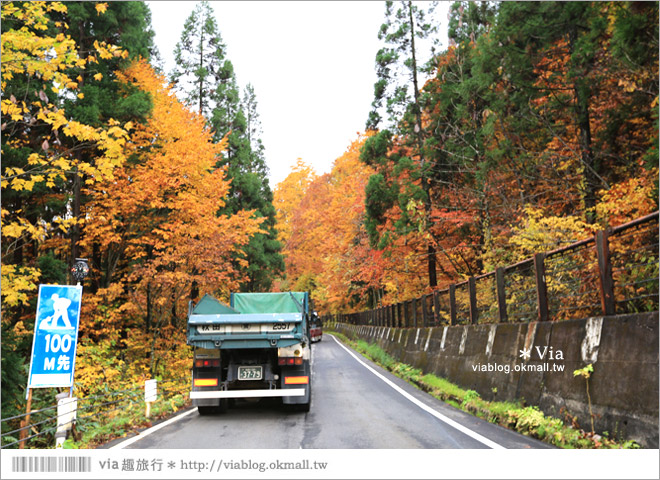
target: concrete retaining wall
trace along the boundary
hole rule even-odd
[[[424,328],[394,328],[337,324],[336,330],[350,337],[376,343],[400,361],[447,379],[466,389],[476,390],[484,399],[502,401],[521,400],[530,405],[537,405],[544,413],[563,419],[564,410],[576,417],[581,427],[590,431],[589,414],[585,379],[573,376],[573,372],[591,363],[595,369],[588,382],[596,431],[609,433],[623,439],[633,439],[645,447],[658,448],[659,371],[658,366],[658,312],[543,323],[476,325]]]

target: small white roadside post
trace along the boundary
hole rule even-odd
[[[57,412],[57,427],[55,435],[56,443],[56,448],[62,448],[67,435],[67,431],[71,430],[77,414],[77,398],[73,397],[68,397],[69,393],[65,392],[57,395],[58,399]]]
[[[151,409],[151,404],[157,400],[157,380],[153,379],[154,380],[145,380],[145,417],[148,418],[150,417]]]

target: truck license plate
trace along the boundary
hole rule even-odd
[[[239,366],[238,369],[238,380],[262,380],[262,367],[260,366],[255,367]]]

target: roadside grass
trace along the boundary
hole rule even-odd
[[[421,370],[399,362],[376,344],[359,340],[355,341],[343,334],[334,331],[330,332],[344,343],[350,346],[399,377],[411,383],[422,390],[451,405],[478,417],[561,448],[608,449],[629,449],[642,448],[634,440],[622,441],[610,438],[606,432],[601,435],[586,431],[579,427],[574,417],[565,412],[567,424],[561,419],[545,415],[535,406],[525,406],[518,402],[489,401],[482,399],[476,391],[463,389],[445,379],[432,374],[424,374]]]
[[[160,420],[168,417],[189,405],[190,401],[187,395],[178,393],[166,397],[162,395],[152,405],[149,419],[145,415],[145,405],[143,401],[132,402],[108,412],[99,411],[92,415],[87,415],[87,419],[77,421],[75,439],[70,437],[65,442],[63,447],[70,449],[93,449],[112,441],[140,431],[152,426]]]

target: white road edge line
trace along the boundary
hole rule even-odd
[[[492,449],[506,449],[503,446],[475,432],[455,421],[438,412],[414,397],[405,391],[368,365],[350,350],[340,342],[333,336],[333,335],[329,334],[335,341],[335,342],[345,350],[362,365],[396,391],[410,401],[425,411],[454,428]]]
[[[188,415],[197,411],[196,407],[192,409],[157,425],[148,429],[133,437],[115,445],[108,449],[121,449],[126,447],[136,442],[166,426],[172,424]],[[314,362],[312,357],[310,366],[313,368]]]
[[[122,449],[134,443],[155,432],[164,427],[176,422],[193,413],[197,412],[197,408],[193,408],[190,410],[182,413],[174,417],[155,426],[151,427],[135,436],[128,439],[120,443],[109,448],[110,449]]]

